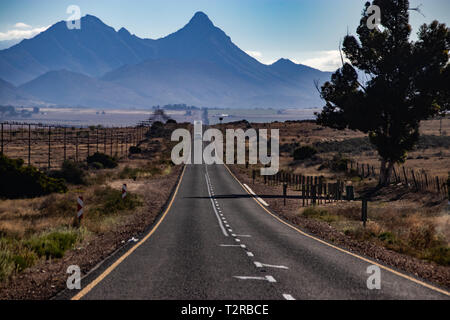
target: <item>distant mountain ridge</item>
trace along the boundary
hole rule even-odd
[[[321,71],[282,59],[271,65],[264,65],[238,48],[224,32],[213,24],[206,14],[198,11],[183,28],[161,39],[141,39],[124,28],[116,31],[96,17],[87,15],[81,19],[81,30],[68,30],[65,21],[58,22],[47,30],[31,39],[23,41],[8,49],[0,51],[0,78],[18,86],[21,91],[48,103],[106,108],[144,107],[159,104],[183,103],[201,106],[243,107],[318,107],[322,104],[314,87],[314,80],[321,82],[330,79],[330,73]],[[0,105],[4,98],[0,93]]]

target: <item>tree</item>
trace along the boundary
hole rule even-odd
[[[322,112],[316,115],[318,123],[333,128],[359,130],[367,134],[379,153],[381,164],[379,185],[384,186],[389,184],[394,164],[406,161],[407,152],[412,150],[418,141],[420,121],[427,119],[450,109],[449,104],[450,71],[448,63],[449,59],[450,33],[446,25],[435,21],[428,25],[424,24],[420,28],[417,42],[410,41],[411,28],[409,21],[409,0],[374,0],[371,5],[377,5],[381,10],[381,25],[373,29],[367,28],[367,21],[370,17],[369,1],[365,5],[357,32],[359,41],[354,36],[348,35],[343,40],[343,51],[349,62],[333,74],[330,82],[326,82],[321,89],[321,96],[326,102]],[[364,72],[368,79],[365,83],[359,82],[357,70]]]

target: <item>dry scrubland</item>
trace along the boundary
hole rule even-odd
[[[265,199],[276,212],[291,221],[328,240],[345,246],[409,272],[438,283],[450,287],[450,218],[446,198],[441,194],[425,191],[416,192],[413,187],[402,184],[395,184],[380,190],[375,189],[377,183],[376,176],[363,179],[354,175],[332,170],[328,164],[335,157],[373,164],[376,169],[379,165],[376,150],[368,150],[364,134],[348,130],[340,131],[318,126],[312,122],[294,122],[263,124],[250,124],[243,122],[217,126],[223,128],[255,128],[280,129],[281,170],[292,173],[313,176],[322,176],[328,181],[340,180],[355,187],[356,201],[341,201],[302,208],[299,190],[294,187],[289,188],[288,195],[295,198],[289,198],[285,207],[282,198],[282,186],[265,186],[262,178],[257,177],[255,184],[252,183],[252,170],[258,166],[232,166],[233,171],[243,180],[252,186],[259,195],[272,195]],[[446,179],[450,170],[450,118],[442,120],[442,133],[440,137],[439,120],[424,121],[421,126],[421,133],[424,137],[420,144],[420,149],[410,152],[405,166],[418,170],[424,170],[431,175],[436,175]],[[313,146],[319,152],[314,156],[304,160],[294,160],[292,153],[299,146]],[[357,199],[363,195],[369,199],[367,228],[362,227],[361,216],[361,201]]]
[[[64,194],[55,194],[29,199],[0,200],[0,298],[47,298],[64,287],[65,269],[68,265],[77,264],[86,272],[113,251],[141,232],[154,221],[170,194],[180,172],[181,167],[174,167],[170,160],[171,143],[166,143],[175,124],[169,124],[156,129],[152,129],[147,137],[139,142],[140,154],[131,154],[119,160],[116,168],[106,169],[84,168],[84,182],[76,185],[68,183],[68,192]],[[80,225],[75,217],[77,208],[76,199],[79,195],[83,196],[85,205],[84,216]],[[128,194],[124,201],[120,196],[123,183],[127,184]]]

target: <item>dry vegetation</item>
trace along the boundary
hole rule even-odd
[[[64,194],[55,194],[29,199],[0,200],[0,287],[5,284],[5,293],[25,283],[19,281],[24,270],[47,265],[49,261],[56,261],[74,249],[92,246],[106,236],[116,238],[113,235],[126,227],[125,235],[138,233],[155,219],[161,207],[166,200],[181,169],[173,166],[170,160],[171,144],[162,142],[175,124],[170,124],[157,133],[153,132],[139,143],[140,152],[121,159],[117,167],[110,169],[97,169],[85,167],[84,183],[76,185],[68,185],[68,192]],[[83,196],[85,205],[84,216],[80,226],[76,217],[77,204],[76,200],[79,195]],[[121,196],[121,188],[126,182],[128,191],[127,197],[123,200]],[[107,253],[113,251],[118,244],[118,238],[113,240],[114,247],[102,249]],[[98,261],[105,256],[91,256],[89,262]],[[40,294],[44,297],[52,293],[47,291]],[[15,294],[23,294],[20,290],[14,289]],[[6,296],[14,298],[14,294]]]
[[[276,212],[291,221],[325,238],[395,266],[446,286],[450,286],[450,219],[448,211],[447,199],[441,194],[426,191],[416,192],[413,188],[395,184],[375,192],[376,176],[362,180],[358,177],[335,171],[324,165],[340,153],[345,158],[378,166],[378,158],[375,150],[366,150],[370,146],[361,132],[339,131],[321,127],[311,122],[294,122],[263,124],[240,123],[222,125],[222,128],[261,128],[280,129],[281,170],[297,174],[316,176],[322,176],[329,181],[341,180],[354,187],[357,199],[363,195],[369,199],[367,227],[364,228],[361,221],[361,201],[340,201],[303,208],[299,190],[290,187],[287,194],[295,198],[287,199],[287,206],[283,205],[282,197],[265,199]],[[405,166],[419,170],[424,170],[431,175],[436,175],[446,179],[450,170],[450,135],[450,117],[442,120],[442,131],[438,130],[440,120],[423,121],[420,132],[426,137],[419,143],[420,148],[410,153]],[[264,185],[263,179],[258,177],[252,185],[252,170],[258,166],[251,166],[247,169],[243,166],[233,166],[233,170],[259,194],[282,195],[282,187]],[[310,160],[294,161],[292,154],[296,147],[310,145],[319,151]],[[405,256],[410,257],[413,262],[405,262]]]

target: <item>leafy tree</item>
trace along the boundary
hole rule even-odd
[[[32,166],[23,166],[24,162],[22,159],[11,159],[0,153],[0,198],[6,198],[10,199],[21,198],[30,198],[37,197],[53,193],[64,193],[68,191],[67,187],[62,179],[57,179],[49,177],[44,173]]]
[[[407,0],[375,0],[371,3],[381,8],[381,25],[373,29],[367,28],[367,21],[371,15],[369,1],[365,5],[357,32],[359,40],[348,34],[343,41],[343,51],[350,62],[333,74],[330,82],[325,83],[321,89],[321,96],[326,102],[324,110],[316,116],[319,123],[333,128],[359,130],[368,134],[371,142],[376,148],[381,158],[381,165],[379,185],[383,186],[389,184],[394,163],[404,163],[408,151],[412,150],[419,138],[419,122],[450,109],[449,103],[450,77],[449,61],[450,33],[446,25],[435,21],[428,25],[422,25],[418,33],[418,40],[414,42],[410,40],[411,28],[409,24],[409,13],[411,9]],[[357,69],[364,72],[369,80],[362,84],[358,79]]]

